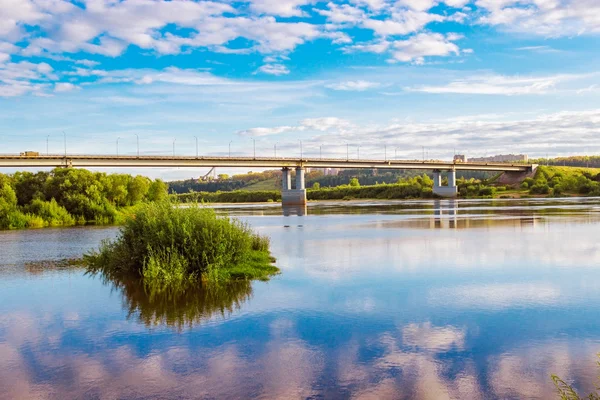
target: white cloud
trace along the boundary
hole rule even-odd
[[[423,64],[426,56],[447,56],[453,54],[460,55],[460,49],[453,41],[459,38],[450,34],[446,36],[436,33],[421,33],[406,40],[398,40],[393,43],[392,57],[394,61],[409,62],[413,62],[417,64]]]
[[[318,26],[303,22],[280,22],[270,15],[288,16],[297,15],[300,11],[297,7],[310,2],[302,0],[256,0],[250,6],[251,11],[269,16],[243,16],[230,5],[217,2],[159,1],[142,0],[115,2],[89,2],[85,8],[56,0],[64,7],[43,8],[40,4],[24,0],[32,11],[28,14],[22,12],[14,17],[15,24],[26,22],[39,26],[45,35],[33,35],[24,51],[23,55],[42,55],[48,53],[74,53],[80,51],[114,57],[121,55],[130,44],[145,50],[151,50],[160,54],[178,54],[183,47],[206,47],[224,51],[227,43],[237,38],[245,38],[254,43],[252,50],[266,53],[293,50],[297,45],[318,37],[323,32]],[[163,29],[170,25],[191,29],[190,33],[181,34]],[[31,15],[28,20],[20,19],[24,14]],[[0,39],[2,29],[0,24]]]
[[[442,85],[427,85],[404,88],[408,91],[441,94],[446,94],[450,93],[457,94],[503,95],[526,95],[535,94],[539,95],[548,93],[555,90],[557,85],[563,82],[581,79],[590,75],[570,75],[564,74],[551,76],[531,77],[488,75],[474,76],[469,78],[458,80]]]
[[[384,40],[382,41],[367,43],[362,43],[350,46],[345,47],[344,51],[348,53],[355,52],[367,52],[379,54],[386,52],[390,47],[391,43]]]
[[[327,131],[332,131],[343,132],[349,129],[354,127],[354,124],[347,120],[335,117],[324,117],[322,118],[313,118],[305,119],[301,121],[301,125],[304,129],[324,132]]]
[[[12,97],[30,93],[42,94],[44,89],[48,87],[49,83],[57,78],[52,67],[46,63],[31,63],[26,61],[22,61],[17,63],[10,63],[0,64],[0,97]]]
[[[357,24],[362,21],[366,19],[366,14],[362,9],[346,4],[337,5],[337,4],[331,2],[327,3],[328,10],[316,9],[317,13],[326,17],[329,22],[336,24]]]
[[[437,4],[437,0],[399,0],[394,4],[397,6],[403,6],[419,11],[426,11],[430,9]]]
[[[285,66],[281,64],[266,64],[258,68],[257,72],[278,76],[285,75],[290,73],[289,69]]]
[[[300,7],[308,4],[312,2],[311,0],[250,0],[250,8],[259,14],[265,14],[286,17],[298,17],[304,15]]]
[[[80,64],[90,68],[96,66],[100,64],[99,62],[85,59],[81,59],[75,61],[76,64]]]
[[[419,31],[431,22],[444,20],[443,16],[420,11],[402,9],[391,13],[391,18],[382,20],[378,19],[367,19],[361,25],[365,28],[373,30],[378,35],[384,37],[398,35],[405,35]]]
[[[361,6],[365,6],[370,9],[376,11],[383,9],[387,5],[386,0],[350,0],[350,3]]]
[[[293,131],[299,129],[297,127],[287,126],[282,126],[278,127],[269,128],[263,127],[253,128],[238,132],[239,136],[245,136],[256,137],[276,135],[287,132]]]
[[[343,91],[364,91],[370,89],[379,87],[380,83],[361,80],[356,81],[349,81],[330,84],[326,85],[326,87],[334,90]]]
[[[71,83],[65,82],[59,82],[54,84],[54,91],[57,92],[67,92],[72,91],[78,89],[78,86],[75,85]]]
[[[334,117],[325,117],[321,118],[311,118],[302,120],[298,126],[290,126],[264,127],[252,128],[238,132],[239,135],[244,136],[256,136],[254,137],[276,135],[289,132],[298,131],[314,131],[325,132],[327,131],[342,132],[354,126],[352,123],[346,120]]]
[[[476,5],[487,12],[480,19],[480,23],[503,26],[512,31],[520,32],[551,37],[568,36],[584,34],[591,34],[600,32],[600,2],[594,0],[477,0]]]

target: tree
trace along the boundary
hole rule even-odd
[[[166,199],[168,196],[168,187],[166,183],[159,179],[157,179],[150,184],[147,194],[147,201],[158,201]]]
[[[224,181],[222,180],[227,180],[229,179],[229,175],[227,174],[219,174],[218,177],[219,180]]]
[[[320,183],[318,182],[314,182],[312,186],[313,191],[314,190],[316,190],[320,189]]]
[[[127,202],[129,205],[133,205],[142,201],[146,196],[148,192],[151,182],[148,178],[138,175],[129,181],[127,188]]]
[[[360,184],[358,178],[352,178],[349,183],[349,186],[354,187],[360,187]]]

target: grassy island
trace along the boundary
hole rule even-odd
[[[108,277],[139,276],[147,283],[166,285],[180,285],[186,282],[222,282],[234,280],[266,279],[280,270],[271,264],[275,261],[270,255],[268,238],[256,234],[246,225],[234,219],[217,216],[214,210],[196,205],[185,207],[178,207],[165,201],[140,205],[132,216],[124,224],[117,240],[104,242],[99,250],[86,255],[85,260],[91,273],[102,273]]]

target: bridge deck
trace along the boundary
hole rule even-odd
[[[437,161],[394,160],[345,159],[327,158],[302,158],[270,157],[213,157],[203,156],[199,157],[187,156],[120,156],[98,155],[47,155],[34,156],[0,155],[0,167],[55,167],[68,166],[85,168],[86,167],[227,167],[273,168],[294,167],[319,168],[342,168],[357,169],[361,168],[443,170],[511,171],[530,171],[534,166],[530,164],[492,163],[460,163]]]

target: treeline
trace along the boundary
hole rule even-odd
[[[425,174],[414,178],[400,179],[397,183],[389,184],[381,184],[370,186],[361,186],[357,178],[352,178],[348,185],[343,185],[333,188],[316,188],[307,190],[307,200],[314,200],[373,199],[396,199],[419,198],[433,198],[433,180]],[[175,197],[182,202],[200,202],[231,203],[254,202],[276,202],[281,201],[281,191],[245,191],[241,191],[210,193],[203,192],[180,194]]]
[[[352,179],[356,178],[361,185],[395,184],[422,175],[423,171],[413,170],[381,169],[376,170],[368,169],[349,169],[342,170],[336,175],[324,175],[320,174],[316,177],[306,177],[307,187],[312,187],[316,182],[321,187],[337,187],[349,184]],[[490,178],[493,174],[488,172],[472,171],[459,171],[456,178],[475,179],[482,180]]]
[[[281,191],[251,191],[237,190],[239,191],[223,192],[192,192],[174,195],[176,200],[185,203],[207,202],[208,203],[242,203],[265,202],[277,202],[281,201]]]
[[[521,185],[521,189],[527,189],[531,195],[544,195],[559,196],[567,194],[574,194],[590,196],[600,196],[600,172],[578,168],[568,168],[539,166],[534,177],[525,179]]]
[[[190,192],[207,192],[230,191],[234,191],[253,184],[275,178],[281,180],[281,171],[277,170],[270,170],[261,172],[249,172],[245,174],[241,174],[230,176],[221,173],[218,180],[201,181],[194,179],[179,181],[172,181],[168,183],[170,193],[178,194],[182,194]]]
[[[48,172],[20,172],[10,175],[0,174],[0,229],[18,229],[27,227],[66,226],[91,222],[104,224],[120,222],[121,209],[147,201],[157,201],[168,197],[167,185],[159,180],[151,180],[147,177],[122,174],[109,174],[82,169],[58,168]]]
[[[559,166],[593,168],[600,168],[600,156],[571,156],[567,157],[560,157],[549,159],[542,158],[538,159],[532,159],[528,161],[531,163],[547,166]]]

